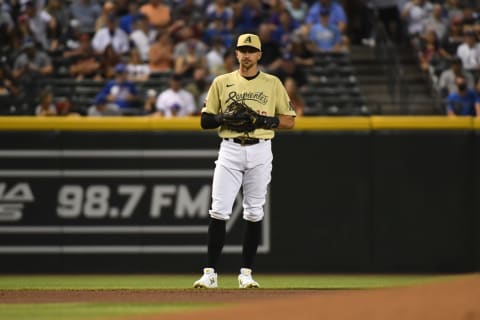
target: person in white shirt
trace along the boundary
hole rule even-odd
[[[472,72],[473,71],[478,71],[480,68],[480,45],[477,41],[475,32],[472,30],[466,30],[464,33],[464,42],[458,46],[456,55],[461,59],[463,67],[467,70]]]
[[[134,45],[138,48],[141,57],[144,62],[147,62],[149,59],[149,55],[150,47],[151,43],[155,40],[157,32],[149,27],[149,22],[147,17],[143,15],[139,15],[136,19],[134,26],[134,31],[130,35],[130,39]]]
[[[401,13],[401,17],[406,21],[407,25],[407,32],[413,46],[418,48],[419,44],[419,36],[423,31],[425,23],[429,17],[431,12],[433,9],[433,5],[430,1],[426,0],[409,0],[404,6]]]
[[[25,17],[27,18],[28,24],[29,29],[33,36],[36,42],[40,44],[45,51],[56,46],[50,38],[49,40],[48,34],[49,32],[53,34],[56,28],[56,22],[54,18],[46,11],[42,9],[41,10],[37,9],[36,4],[32,1],[27,1],[25,4]]]
[[[92,40],[92,45],[94,49],[98,54],[102,54],[107,46],[111,44],[114,50],[117,54],[122,55],[128,52],[129,48],[129,41],[128,36],[123,30],[118,27],[117,18],[114,16],[109,16],[105,27],[99,29],[95,34]]]
[[[157,112],[153,114],[157,116],[172,117],[182,117],[192,115],[195,111],[196,108],[193,96],[190,92],[182,88],[182,77],[178,74],[174,74],[170,80],[170,87],[159,94],[156,102],[156,106]]]
[[[150,76],[150,69],[148,64],[144,63],[140,57],[139,49],[133,47],[130,51],[129,60],[127,64],[127,68],[128,80],[136,82],[140,82],[147,81]]]

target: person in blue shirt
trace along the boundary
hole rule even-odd
[[[479,100],[478,96],[474,90],[468,89],[467,84],[465,78],[461,77],[457,77],[455,81],[459,92],[448,94],[447,101],[447,116],[477,116],[476,105]]]
[[[319,22],[320,18],[320,12],[326,10],[330,12],[329,20],[330,24],[337,26],[341,33],[345,34],[347,30],[347,17],[344,9],[341,4],[335,1],[331,0],[318,0],[318,2],[312,5],[309,10],[307,16],[305,20],[306,23],[312,25]]]
[[[341,50],[341,45],[342,39],[340,31],[337,27],[329,22],[330,14],[328,10],[320,10],[320,21],[314,24],[310,29],[308,37],[313,45],[311,49],[313,52],[320,51],[322,52],[337,51]]]
[[[120,63],[115,66],[115,79],[108,81],[97,96],[102,96],[106,97],[107,102],[112,103],[117,105],[122,113],[124,112],[127,113],[138,105],[138,92],[135,83],[127,80],[127,70],[126,65]]]

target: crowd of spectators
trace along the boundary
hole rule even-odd
[[[30,100],[32,113],[39,115],[55,115],[76,114],[87,115],[142,114],[160,116],[181,116],[198,114],[210,82],[216,75],[236,70],[235,41],[239,33],[252,32],[260,35],[264,52],[260,68],[278,76],[290,89],[293,99],[298,100],[299,115],[303,113],[301,90],[307,81],[305,71],[312,63],[314,53],[324,51],[347,51],[349,44],[347,33],[347,17],[342,3],[332,0],[312,0],[308,1],[290,0],[140,0],[0,0],[0,54],[1,58],[0,77],[0,98],[11,97]],[[74,101],[57,101],[48,83],[50,78],[65,78],[78,81],[97,81],[104,86],[87,105],[79,105]],[[136,89],[141,84],[168,74],[168,87],[150,88],[144,91]],[[62,104],[62,110],[54,110],[57,104]]]
[[[480,94],[475,88],[480,86],[480,5],[479,1],[459,0],[408,0],[400,8],[400,15],[405,24],[407,45],[418,55],[419,67],[431,81],[438,95],[445,99],[446,113],[451,116],[460,115],[480,115]]]
[[[480,76],[480,6],[473,0],[359,0],[350,1],[330,0],[129,0],[0,0],[0,99],[7,97],[26,100],[33,104],[30,110],[39,115],[63,115],[71,113],[85,115],[140,114],[160,116],[178,116],[198,114],[210,82],[216,75],[236,70],[235,40],[239,33],[252,32],[260,35],[264,52],[260,65],[262,69],[276,75],[288,86],[300,114],[304,108],[302,91],[308,81],[306,70],[313,65],[315,54],[319,52],[348,51],[352,40],[363,31],[373,34],[374,30],[367,27],[373,10],[393,41],[400,45],[406,45],[417,53],[420,68],[430,77],[436,89],[447,101],[452,94],[459,94],[457,77],[461,77],[469,89],[474,91]],[[50,78],[66,78],[78,81],[98,81],[103,86],[89,104],[58,100],[53,94],[49,84]],[[138,89],[137,85],[168,75],[164,87]],[[177,97],[168,111],[161,96],[173,91]],[[363,44],[376,45],[369,39],[363,39]],[[459,110],[449,105],[448,110]],[[54,113],[52,105],[58,107]]]

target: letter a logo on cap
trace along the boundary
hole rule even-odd
[[[237,48],[243,46],[249,46],[258,49],[260,52],[261,50],[261,43],[259,38],[258,35],[252,34],[243,34],[239,36],[237,43]]]

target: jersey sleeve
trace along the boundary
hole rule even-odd
[[[278,99],[276,105],[275,114],[278,115],[283,115],[296,116],[295,110],[290,98],[287,93],[286,90],[280,80],[277,78],[275,81],[275,85],[276,87],[275,92],[279,92]]]
[[[210,87],[205,100],[204,106],[201,111],[203,114],[203,112],[213,114],[217,114],[219,113],[220,105],[220,99],[219,82],[218,78],[215,78]]]

